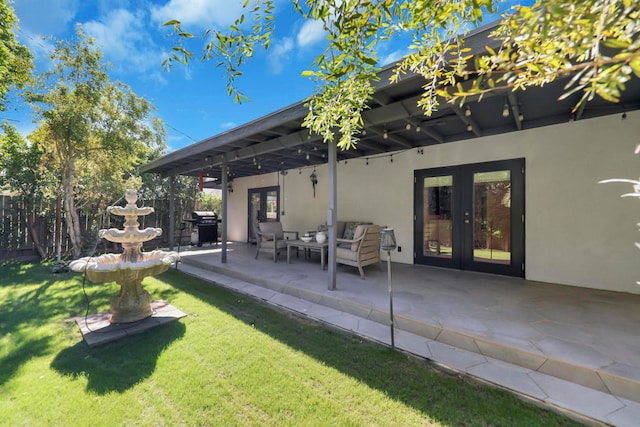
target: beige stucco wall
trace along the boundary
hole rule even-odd
[[[413,170],[515,158],[526,158],[526,242],[526,279],[640,294],[640,252],[633,243],[640,240],[637,224],[640,220],[640,201],[634,198],[621,198],[620,194],[633,190],[629,184],[597,184],[601,180],[611,178],[637,178],[640,174],[640,155],[633,154],[636,144],[640,144],[640,112],[631,112],[624,121],[619,114],[530,130],[427,147],[422,155],[415,150],[394,153],[392,163],[389,157],[362,159],[338,162],[338,218],[348,220],[365,220],[394,228],[402,252],[394,254],[394,261],[413,264]],[[327,166],[316,167],[319,182],[314,199],[309,176],[313,168],[291,170],[285,178],[284,204],[285,214],[281,219],[286,229],[303,230],[311,229],[326,221],[327,199]],[[246,241],[247,189],[279,184],[276,173],[234,180],[234,190],[229,199],[229,236],[231,240]]]

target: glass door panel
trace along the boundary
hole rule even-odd
[[[266,221],[278,221],[278,190],[266,191]]]
[[[430,257],[451,258],[453,253],[452,236],[453,231],[452,216],[453,175],[444,175],[446,176],[425,177],[423,184],[423,240],[422,255]]]
[[[524,277],[524,158],[501,161],[446,167],[415,171],[415,188],[414,262],[422,264]]]
[[[500,264],[511,264],[511,250],[510,246],[511,236],[511,170],[500,170],[502,171],[481,172],[473,174],[473,260],[477,262],[484,262]]]
[[[262,188],[250,189],[248,192],[248,242],[255,242],[255,236],[254,227],[258,222],[279,221],[278,207],[279,203],[279,187],[266,187]]]

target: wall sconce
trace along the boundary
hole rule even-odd
[[[395,235],[393,229],[386,228],[382,230],[380,245],[380,249],[387,252],[388,289],[389,298],[390,318],[391,347],[395,348],[394,335],[393,305],[392,279],[391,270],[391,251],[395,250],[397,246]]]
[[[316,186],[318,182],[317,175],[315,169],[314,169],[309,178],[310,178],[313,188],[313,193],[315,199],[316,191],[315,193]]]
[[[227,185],[228,194],[229,193],[233,193],[234,190],[233,189],[232,181],[229,181]]]

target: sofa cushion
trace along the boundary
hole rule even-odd
[[[336,257],[340,259],[344,259],[352,261],[357,261],[357,253],[356,251],[352,251],[351,248],[338,247],[336,250]]]

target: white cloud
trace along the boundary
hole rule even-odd
[[[144,23],[146,18],[144,12],[140,11],[131,12],[125,9],[116,9],[111,11],[100,21],[90,21],[83,24],[84,31],[89,35],[95,38],[97,46],[105,55],[107,59],[128,71],[134,70],[143,71],[159,67],[163,57],[162,52],[152,44],[150,34],[145,30]]]
[[[289,53],[293,50],[294,44],[293,40],[290,38],[284,38],[283,40],[272,43],[267,60],[272,73],[277,75],[282,73],[286,65],[289,61],[290,57]]]
[[[173,19],[179,20],[187,30],[189,26],[194,26],[200,28],[205,28],[213,26],[227,26],[232,23],[239,17],[242,12],[242,2],[238,0],[171,0],[166,4],[159,7],[152,7],[151,12],[152,20],[160,24]]]
[[[19,0],[13,4],[14,9],[20,20],[19,27],[31,33],[37,33],[47,35],[57,35],[66,32],[67,26],[74,18],[78,11],[79,0]]]
[[[31,52],[34,56],[37,63],[47,69],[50,67],[51,63],[49,56],[53,51],[55,47],[55,43],[50,39],[44,38],[43,36],[24,30],[21,34],[20,40],[24,45],[28,47]]]
[[[300,47],[306,47],[316,43],[326,38],[326,34],[323,28],[323,25],[321,21],[310,20],[305,22],[302,27],[297,36],[297,42]]]
[[[231,122],[225,122],[220,124],[220,128],[225,129],[229,129],[237,127],[237,125],[235,122]]]
[[[410,53],[410,51],[406,49],[401,50],[395,50],[379,58],[378,63],[379,66],[385,66],[390,64],[402,58]]]

